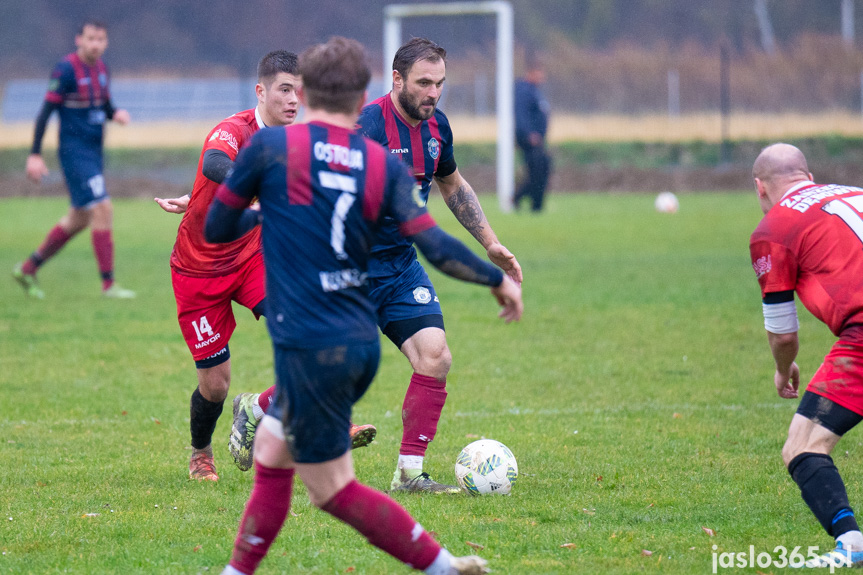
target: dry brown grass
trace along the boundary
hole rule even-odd
[[[628,141],[667,142],[699,140],[714,143],[721,139],[721,122],[719,114],[703,113],[673,118],[663,114],[634,116],[614,115],[553,115],[549,138],[554,144],[569,141]],[[729,137],[734,140],[773,140],[835,134],[846,136],[863,136],[863,115],[844,111],[835,111],[816,114],[732,114],[729,124]],[[109,126],[106,145],[114,147],[148,148],[201,146],[206,135],[219,120],[183,123],[133,123],[128,126]],[[494,141],[496,132],[495,117],[456,116],[450,118],[457,141],[477,143]],[[31,143],[33,126],[29,123],[0,124],[0,148],[28,147]],[[45,148],[56,148],[56,129],[49,129],[45,139]]]

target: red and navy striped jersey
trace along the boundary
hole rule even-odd
[[[408,165],[420,186],[422,201],[427,202],[433,176],[444,177],[453,173],[457,168],[453,150],[453,137],[449,122],[444,113],[437,108],[431,119],[420,122],[415,128],[402,118],[392,102],[391,95],[387,94],[364,107],[358,121],[358,128],[366,136],[384,145],[390,155],[400,159]],[[382,228],[373,251],[376,258],[392,263],[392,273],[397,273],[400,266],[409,264],[417,257],[410,243],[399,234],[395,225],[391,223]],[[372,276],[379,276],[378,270],[372,269]],[[380,275],[387,275],[384,269]]]
[[[57,64],[52,73],[48,90],[45,96],[45,101],[60,106],[60,150],[69,146],[101,149],[103,138],[103,126],[106,120],[105,106],[110,100],[108,69],[101,59],[91,66],[82,61],[76,53],[72,53]]]
[[[316,122],[283,127],[261,129],[239,154],[232,173],[216,195],[226,206],[236,209],[245,207],[256,195],[260,201],[263,219],[262,236],[267,282],[267,322],[273,340],[280,345],[303,348],[378,341],[376,308],[368,299],[367,268],[375,233],[385,220],[395,222],[402,234],[413,235],[436,226],[419,194],[419,187],[401,162],[390,155],[378,144],[352,130]]]

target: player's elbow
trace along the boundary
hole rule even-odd
[[[786,333],[781,333],[779,334],[768,331],[768,337],[771,343],[776,345],[785,347],[793,345],[797,345],[798,339],[797,331]]]

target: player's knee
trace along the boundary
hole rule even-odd
[[[65,232],[71,236],[73,236],[89,226],[92,220],[92,213],[90,210],[82,209],[73,209],[59,221],[59,225]]]
[[[102,229],[110,229],[112,225],[113,211],[112,203],[107,199],[95,205],[90,212],[91,214],[91,222],[94,227]]]
[[[222,350],[204,360],[196,361],[199,387],[203,396],[209,401],[217,402],[226,400],[230,385],[230,356],[227,346]]]
[[[445,379],[452,365],[452,355],[448,347],[444,344],[443,346],[420,349],[418,356],[413,367],[416,372],[431,376],[441,380]]]
[[[781,452],[783,461],[786,468],[787,468],[793,459],[803,452],[803,449],[797,445],[789,438],[784,444]]]

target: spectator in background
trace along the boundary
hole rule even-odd
[[[48,171],[41,155],[41,145],[48,119],[55,110],[59,110],[60,126],[58,154],[71,199],[71,208],[50,231],[44,241],[29,258],[15,266],[12,273],[14,278],[31,298],[43,299],[44,293],[36,281],[36,271],[75,235],[90,225],[94,251],[102,281],[102,293],[105,297],[126,299],[135,297],[135,292],[122,288],[114,282],[114,252],[112,232],[113,207],[105,187],[103,175],[103,127],[108,119],[125,126],[131,119],[127,110],[114,108],[110,98],[108,69],[100,58],[109,44],[105,23],[89,19],[81,27],[75,38],[76,51],[70,54],[54,68],[43,105],[37,118],[32,148],[26,164],[26,175],[37,184]]]
[[[539,87],[545,80],[545,71],[540,61],[534,57],[529,57],[526,75],[515,83],[515,108],[516,142],[523,154],[527,172],[525,179],[517,188],[514,200],[514,208],[519,209],[522,198],[530,197],[532,210],[537,213],[542,209],[544,197],[551,170],[551,158],[546,148],[546,136],[549,114],[549,106]]]

